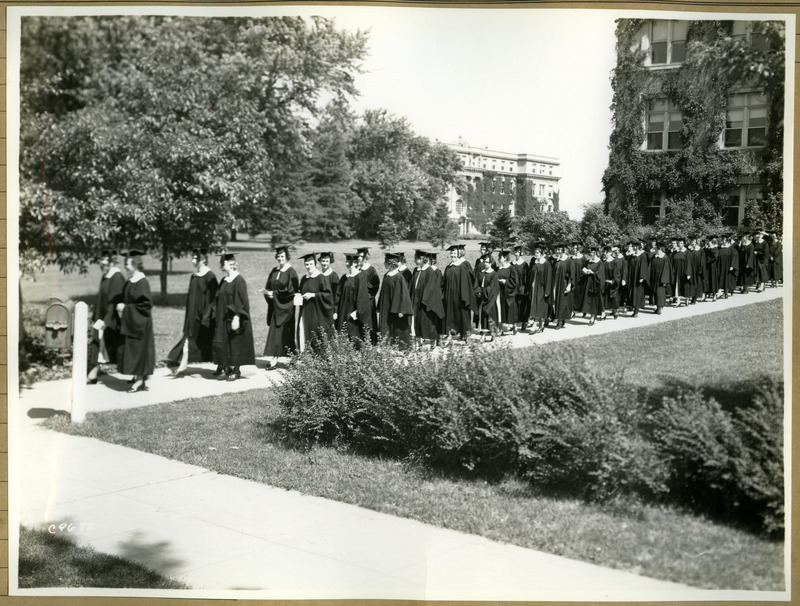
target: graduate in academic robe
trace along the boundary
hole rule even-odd
[[[492,252],[491,243],[487,242],[479,242],[480,250],[480,255],[476,261],[474,272],[474,276],[476,280],[481,272],[483,271],[484,265],[484,261],[488,255],[493,271],[497,271],[498,267],[492,256]]]
[[[571,319],[574,310],[573,295],[572,262],[568,253],[568,248],[565,243],[556,243],[554,247],[555,251],[555,262],[553,266],[553,286],[552,305],[554,318],[556,322],[556,329],[564,328],[566,321]]]
[[[664,306],[666,305],[667,295],[675,281],[672,265],[669,258],[666,254],[662,243],[658,242],[656,245],[656,252],[650,262],[650,274],[651,304],[656,306],[655,313],[660,315]]]
[[[335,259],[333,252],[326,251],[319,253],[318,258],[321,272],[323,276],[328,279],[333,296],[333,320],[336,321],[338,315],[339,289],[339,276],[333,269],[332,265]]]
[[[91,338],[88,351],[88,365],[87,384],[96,384],[98,380],[100,353],[103,351],[105,362],[117,364],[120,356],[123,340],[120,335],[120,320],[116,311],[117,304],[121,302],[126,280],[121,271],[116,266],[116,252],[111,250],[103,250],[100,255],[99,264],[102,275],[97,297],[92,312]]]
[[[632,317],[638,317],[639,310],[645,308],[645,295],[650,286],[650,265],[646,254],[643,249],[642,241],[635,241],[631,243],[633,248],[633,254],[629,260],[628,267],[628,271],[629,305],[633,311]]]
[[[120,318],[120,334],[124,339],[120,372],[132,376],[133,381],[128,393],[146,390],[146,378],[153,373],[155,366],[155,345],[152,312],[153,303],[149,284],[143,272],[143,260],[144,252],[137,250],[131,250],[126,253],[125,267],[129,277],[124,287],[121,302],[117,304],[117,312]]]
[[[339,306],[337,312],[337,319],[335,325],[337,332],[345,332],[356,348],[371,339],[369,335],[373,332],[372,321],[372,309],[367,284],[358,269],[358,253],[345,254],[348,273],[339,280]]]
[[[412,343],[411,336],[411,322],[413,310],[408,284],[399,269],[400,257],[399,253],[385,253],[384,265],[389,271],[385,274],[381,284],[379,299],[379,317],[381,338],[391,344],[397,345],[402,349],[410,348]]]
[[[474,288],[474,276],[468,262],[460,253],[465,246],[457,244],[448,248],[451,261],[445,268],[442,285],[444,294],[443,303],[444,312],[443,329],[444,334],[450,339],[454,336],[465,342],[471,333],[471,323],[472,313],[477,311]]]
[[[469,261],[466,260],[466,252],[464,244],[459,244],[457,249],[458,257],[463,259],[463,262],[471,273],[473,274],[473,283],[474,281],[475,273],[473,268]]]
[[[212,361],[213,353],[214,322],[213,317],[218,285],[217,278],[208,266],[208,251],[204,249],[195,249],[192,254],[192,263],[195,269],[191,276],[186,299],[183,331],[181,339],[168,354],[167,361],[170,366],[175,366],[174,377],[183,377],[189,363]]]
[[[218,365],[213,376],[220,376],[224,373],[228,381],[234,381],[241,378],[241,366],[255,364],[255,353],[251,311],[246,281],[239,272],[235,255],[231,253],[224,253],[221,258],[221,266],[223,277],[219,282],[215,307],[215,329],[213,343],[213,361]]]
[[[766,234],[761,231],[753,233],[753,250],[755,261],[755,274],[756,292],[763,292],[765,285],[769,280],[769,244],[764,237]]]
[[[705,280],[705,296],[706,300],[710,299],[716,301],[718,294],[721,289],[720,278],[719,245],[717,237],[707,238],[704,250],[706,264],[704,276]]]
[[[781,234],[773,231],[770,236],[770,275],[771,285],[775,287],[783,282],[783,260],[782,241]]]
[[[613,318],[618,318],[618,310],[621,300],[621,287],[623,272],[623,260],[617,257],[613,248],[609,246],[603,248],[604,256],[603,260],[605,276],[604,289],[604,296],[605,308],[610,310]],[[605,313],[602,313],[601,318],[605,318]]]
[[[320,352],[325,342],[333,336],[334,295],[331,289],[331,282],[317,269],[317,259],[315,253],[310,253],[303,256],[306,274],[300,281],[299,293],[302,299],[301,315],[302,339],[297,339],[301,343],[311,346],[315,352]]]
[[[672,290],[673,301],[673,305],[677,307],[681,304],[681,299],[683,299],[683,303],[686,307],[693,291],[692,276],[693,271],[692,264],[692,256],[685,246],[685,238],[680,237],[675,240],[676,247],[670,258],[673,270],[675,283]]]
[[[412,276],[412,272],[407,265],[407,261],[404,253],[400,251],[397,270],[402,276],[405,280],[408,288],[410,288],[411,280]]]
[[[631,290],[629,283],[629,265],[634,253],[632,243],[620,243],[618,250],[617,255],[622,261],[622,279],[620,291],[620,304],[622,308],[622,313],[627,313],[631,294]]]
[[[573,277],[573,311],[579,312],[582,304],[584,283],[579,279],[582,274],[582,270],[585,260],[585,256],[583,253],[583,248],[580,242],[573,242],[571,246],[571,252],[570,256],[571,264],[570,272]]]
[[[361,279],[365,281],[370,299],[371,310],[370,333],[370,340],[373,345],[377,344],[379,327],[377,317],[377,303],[376,299],[380,286],[380,279],[375,268],[369,262],[370,256],[368,247],[361,247],[356,250],[359,273],[361,275]]]
[[[529,279],[530,268],[528,263],[523,258],[523,248],[521,244],[518,244],[513,247],[514,255],[512,266],[516,272],[516,296],[517,312],[518,316],[517,321],[520,325],[521,330],[526,330],[529,317],[529,299],[527,290],[527,286]]]
[[[585,314],[590,316],[589,326],[593,326],[598,316],[603,316],[605,311],[604,295],[606,274],[604,264],[599,255],[599,247],[591,245],[588,249],[588,254],[581,272],[581,279],[583,283],[583,300],[581,306],[581,311]]]
[[[504,249],[499,252],[499,266],[497,272],[500,294],[500,314],[501,336],[505,334],[507,330],[511,330],[512,334],[516,334],[516,324],[518,320],[518,312],[516,296],[518,288],[517,275],[516,271],[511,262],[511,252]]]
[[[499,284],[496,271],[492,267],[493,263],[491,255],[484,255],[483,260],[483,267],[475,283],[475,291],[476,305],[478,310],[476,316],[477,327],[480,333],[482,341],[492,341],[498,331],[500,314],[500,303]]]
[[[706,261],[704,249],[700,244],[697,238],[691,238],[689,244],[688,249],[692,264],[692,280],[691,297],[690,304],[696,304],[698,298],[703,299],[705,295],[705,273]]]
[[[738,285],[741,289],[742,294],[748,294],[749,288],[755,284],[756,276],[756,263],[753,245],[749,235],[743,233],[739,247],[739,264]]]
[[[414,335],[418,344],[436,344],[439,339],[441,324],[444,317],[444,308],[442,298],[441,282],[436,273],[431,267],[429,261],[429,253],[418,249],[415,253],[415,262],[417,266],[412,275],[410,294],[413,311],[413,325]]]
[[[719,285],[723,292],[723,299],[733,295],[736,284],[738,269],[738,254],[733,245],[733,241],[730,234],[723,234],[720,238],[720,247],[718,250],[718,260],[720,275],[720,281]]]
[[[275,258],[279,265],[272,269],[266,281],[265,288],[261,290],[268,305],[267,319],[268,329],[267,339],[263,355],[269,356],[269,369],[274,369],[277,365],[278,357],[288,355],[296,350],[296,315],[294,295],[299,291],[299,277],[290,262],[290,254],[287,246],[280,246],[275,249]]]
[[[527,290],[530,294],[530,319],[536,325],[530,334],[536,334],[543,331],[550,315],[551,300],[553,292],[553,268],[546,256],[544,243],[538,243],[533,246],[533,257],[530,266],[530,276]]]

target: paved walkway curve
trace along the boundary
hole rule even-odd
[[[563,558],[349,505],[214,473],[198,467],[92,439],[51,432],[36,425],[45,411],[68,408],[69,381],[52,381],[23,390],[17,402],[10,402],[11,535],[22,524],[70,536],[75,541],[130,560],[189,584],[189,591],[67,590],[23,590],[16,588],[17,556],[12,552],[10,587],[12,595],[128,595],[286,599],[348,599],[365,598],[449,600],[667,600],[788,599],[784,592],[738,592],[701,590]],[[211,378],[212,369],[205,365],[183,380],[171,378],[165,370],[158,371],[148,392],[126,394],[124,377],[109,375],[89,388],[88,411],[136,406],[273,385],[280,373],[250,367],[242,380],[231,383]],[[514,347],[657,323],[781,297],[783,288],[682,309],[667,309],[662,316],[641,313],[637,320],[627,318],[541,334],[508,337]]]

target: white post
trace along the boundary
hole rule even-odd
[[[75,310],[73,326],[73,350],[71,406],[70,410],[71,422],[80,423],[85,420],[86,408],[86,393],[87,361],[88,357],[87,346],[88,318],[88,305],[82,301],[75,304]]]

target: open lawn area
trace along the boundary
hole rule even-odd
[[[78,546],[63,534],[52,534],[43,530],[36,530],[20,527],[19,575],[19,587],[24,588],[40,588],[44,587],[75,588],[90,587],[111,588],[186,589],[185,585],[120,558],[97,552],[90,548]]]
[[[189,400],[136,409],[90,414],[84,424],[63,426],[53,419],[50,427],[127,446],[230,475],[343,502],[560,555],[698,587],[727,589],[782,590],[784,582],[783,542],[771,540],[673,508],[618,501],[603,505],[553,498],[514,478],[491,482],[435,473],[415,462],[362,456],[340,449],[316,446],[302,450],[283,445],[271,424],[280,412],[272,391],[258,390],[227,396]],[[771,301],[683,320],[572,341],[571,345],[582,349],[588,360],[602,369],[625,368],[625,380],[659,395],[675,395],[680,389],[695,386],[718,398],[724,406],[733,406],[750,397],[764,380],[782,380],[782,301]],[[536,347],[568,347],[569,343],[555,343]],[[524,360],[525,349],[519,349],[520,360]]]

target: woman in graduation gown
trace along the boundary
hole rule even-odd
[[[167,357],[168,364],[177,367],[174,373],[176,377],[182,377],[189,363],[208,362],[213,359],[213,343],[214,329],[212,315],[218,287],[217,278],[207,265],[208,259],[207,249],[195,249],[191,258],[196,271],[191,276],[187,294],[182,338],[170,352]]]
[[[472,313],[476,311],[474,284],[474,277],[471,266],[460,253],[464,245],[453,245],[448,248],[451,260],[445,269],[443,277],[443,303],[444,311],[443,332],[449,338],[456,336],[461,340],[466,341],[471,332]]]
[[[316,267],[316,256],[312,252],[303,257],[307,274],[300,280],[300,292],[303,302],[301,310],[301,322],[305,342],[310,345],[314,351],[320,351],[323,343],[333,335],[333,302],[334,298],[331,288],[331,283]]]
[[[333,317],[334,323],[338,316],[337,312],[339,299],[339,284],[340,278],[337,273],[333,270],[332,264],[334,263],[334,254],[328,251],[319,253],[318,258],[321,272],[323,276],[328,279],[333,296]]]
[[[411,347],[411,327],[410,322],[413,311],[408,285],[403,275],[399,270],[400,255],[392,253],[385,253],[385,265],[389,271],[384,275],[379,296],[379,309],[380,331],[382,339],[403,349]]]
[[[516,297],[518,286],[516,268],[511,264],[510,255],[510,251],[502,250],[499,253],[499,259],[500,263],[497,274],[500,291],[500,299],[501,303],[500,310],[501,335],[505,333],[506,329],[510,328],[512,333],[516,335],[516,324],[518,320],[518,309]]]
[[[549,319],[552,293],[553,293],[553,267],[545,256],[544,243],[538,243],[533,248],[533,259],[530,266],[530,281],[527,289],[530,294],[530,318],[536,325],[531,334],[535,334],[544,330],[545,322]]]
[[[670,259],[665,253],[663,243],[656,243],[656,251],[653,256],[650,263],[650,279],[649,283],[651,288],[651,304],[655,305],[657,314],[662,314],[662,308],[666,305],[667,292],[670,292],[672,286],[675,282],[675,279]]]
[[[376,299],[380,286],[380,279],[375,268],[369,262],[370,256],[368,247],[357,248],[358,269],[362,280],[366,283],[371,305],[370,336],[370,340],[373,345],[377,344],[379,326],[377,319],[377,303]]]
[[[346,254],[346,265],[349,272],[339,280],[339,302],[335,327],[338,332],[345,332],[357,348],[363,341],[369,338],[369,334],[372,330],[371,320],[372,316],[371,301],[366,282],[358,270],[358,254]]]
[[[593,326],[598,315],[602,317],[605,311],[605,306],[604,297],[606,274],[604,265],[598,254],[598,248],[595,246],[590,246],[587,257],[581,272],[581,279],[583,282],[583,298],[581,306],[581,311],[590,316],[589,326]]]
[[[606,246],[603,251],[605,256],[603,265],[604,265],[605,280],[604,287],[604,298],[605,308],[610,309],[614,319],[618,318],[618,309],[620,305],[621,297],[620,291],[623,273],[622,264],[622,259],[616,257],[611,247]],[[604,318],[604,313],[600,318]]]
[[[272,269],[267,279],[263,293],[268,306],[267,318],[268,332],[264,355],[270,357],[269,368],[274,369],[277,365],[277,358],[295,351],[296,346],[295,337],[295,318],[294,295],[299,291],[299,279],[296,272],[289,262],[290,258],[288,247],[282,246],[275,249],[275,257],[278,262],[278,266]]]
[[[573,298],[573,281],[571,273],[573,264],[567,252],[566,244],[562,243],[555,244],[556,260],[553,266],[553,311],[556,322],[556,329],[564,328],[565,322],[571,318],[574,309]]]
[[[120,319],[120,333],[124,338],[121,369],[122,374],[132,375],[133,383],[128,391],[131,393],[146,390],[145,379],[154,372],[155,364],[155,347],[152,317],[152,298],[149,284],[143,272],[143,251],[132,250],[127,253],[125,267],[129,277],[123,289],[122,302],[117,304],[117,309]]]
[[[126,280],[116,265],[116,251],[105,250],[101,252],[100,265],[102,275],[97,297],[93,308],[91,338],[88,353],[88,368],[87,383],[96,385],[99,372],[99,356],[101,349],[105,351],[107,362],[117,364],[121,356],[120,351],[123,340],[119,334],[120,326],[116,308],[117,304],[121,302]]]
[[[499,285],[497,274],[492,267],[493,263],[492,256],[488,254],[483,257],[483,266],[476,279],[475,288],[476,303],[478,310],[476,317],[477,327],[480,332],[482,340],[491,341],[499,323]]]
[[[215,330],[213,344],[213,360],[218,366],[213,375],[218,376],[225,372],[228,380],[233,381],[241,377],[240,367],[244,365],[255,364],[255,356],[252,323],[246,283],[244,278],[239,274],[234,254],[226,253],[221,257],[221,265],[224,276],[219,285],[215,307]]]
[[[436,343],[439,339],[440,330],[444,314],[441,280],[434,269],[430,266],[428,252],[418,250],[415,254],[415,260],[417,267],[412,275],[410,295],[412,301],[414,334],[419,341]]]
[[[512,266],[516,272],[516,292],[515,296],[517,307],[517,322],[519,322],[522,330],[526,329],[529,316],[529,299],[527,289],[527,285],[529,281],[529,265],[523,258],[521,244],[514,246],[514,254],[515,258],[512,262]]]

